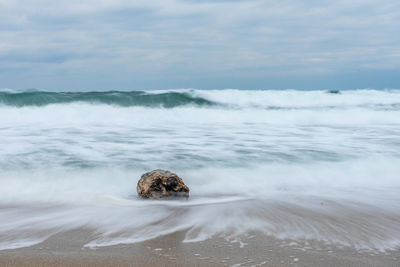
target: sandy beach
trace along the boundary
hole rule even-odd
[[[255,233],[242,239],[242,243],[228,242],[221,238],[215,238],[205,241],[193,243],[182,243],[184,236],[182,232],[135,244],[112,246],[93,249],[82,247],[96,234],[88,229],[78,229],[55,235],[44,242],[30,247],[11,250],[4,250],[0,252],[0,266],[7,266],[386,266],[400,266],[400,250],[383,252],[356,250],[348,247],[328,246],[316,241],[304,241],[280,240]]]

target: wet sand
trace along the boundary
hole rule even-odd
[[[83,247],[85,243],[92,239],[96,234],[92,231],[85,229],[79,229],[55,235],[42,243],[30,247],[0,251],[0,266],[236,266],[368,266],[400,266],[400,250],[383,252],[371,251],[363,251],[345,247],[325,245],[316,241],[306,241],[280,240],[255,233],[241,238],[241,242],[229,242],[221,238],[215,238],[205,241],[193,243],[182,243],[185,233],[182,232],[135,244],[119,245],[92,249]]]

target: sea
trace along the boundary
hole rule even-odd
[[[30,246],[41,242],[56,234],[79,228],[91,229],[97,233],[84,247],[92,248],[121,244],[131,244],[178,232],[185,232],[184,242],[197,242],[217,237],[245,246],[244,237],[254,234],[273,237],[279,240],[316,240],[325,244],[375,251],[397,250],[400,245],[400,90],[359,89],[355,90],[199,90],[195,89],[131,91],[60,92],[0,89],[0,249],[11,249]],[[179,175],[190,189],[190,197],[186,200],[146,200],[138,198],[136,190],[137,182],[143,173],[156,169],[167,169]]]

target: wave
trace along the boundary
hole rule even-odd
[[[234,90],[229,89],[227,90],[196,90],[192,91],[192,96],[201,97],[224,106],[247,108],[258,108],[274,110],[279,109],[334,109],[363,108],[383,110],[398,110],[400,107],[400,90],[380,90],[366,89],[339,91],[335,90],[326,91],[324,90]]]
[[[200,97],[192,96],[188,93],[176,92],[165,92],[156,94],[148,93],[141,91],[134,91],[126,92],[118,91],[96,92],[49,92],[39,91],[17,92],[7,92],[0,92],[0,104],[8,106],[24,107],[25,106],[45,106],[51,104],[61,104],[79,102],[98,104],[114,105],[123,107],[136,106],[160,107],[171,108],[178,106],[187,105],[209,106],[215,104],[211,101]]]
[[[381,90],[365,89],[341,91],[337,90],[319,90],[315,91],[293,90],[238,90],[234,89],[214,90],[181,89],[176,90],[131,91],[79,92],[51,92],[32,90],[24,91],[0,90],[0,105],[17,107],[34,106],[38,107],[55,104],[81,103],[111,105],[123,107],[130,107],[134,106],[172,108],[183,106],[210,107],[220,107],[238,109],[246,108],[267,109],[271,110],[282,109],[330,109],[359,107],[381,110],[400,110],[400,90]]]

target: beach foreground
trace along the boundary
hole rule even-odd
[[[78,229],[58,234],[39,244],[29,247],[11,250],[0,251],[0,266],[7,266],[399,266],[400,260],[400,250],[382,252],[357,250],[347,247],[325,245],[316,241],[302,241],[280,240],[255,233],[244,238],[242,243],[228,242],[221,238],[213,238],[205,241],[193,243],[182,243],[185,233],[181,232],[134,244],[112,246],[93,249],[82,247],[97,234],[88,229]]]

